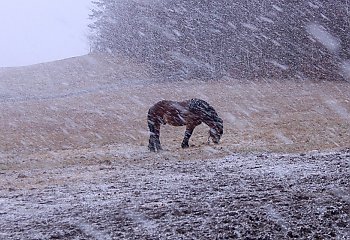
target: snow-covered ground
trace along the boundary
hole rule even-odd
[[[168,82],[151,79],[144,68],[131,62],[91,55],[79,58],[21,68],[0,69],[0,219],[0,239],[238,239],[350,239],[349,227],[350,171],[350,84],[346,82],[327,82],[279,80],[243,81],[224,79],[217,81]],[[224,134],[220,145],[207,145],[208,129],[204,124],[196,128],[190,142],[191,148],[183,150],[180,146],[185,128],[166,126],[161,127],[161,140],[165,151],[155,154],[147,151],[148,135],[146,116],[148,108],[161,99],[183,100],[194,97],[201,98],[212,104],[224,121]]]
[[[7,239],[294,239],[350,239],[350,183],[350,150],[345,150],[334,153],[286,154],[234,154],[224,158],[205,160],[200,159],[184,160],[169,159],[166,152],[156,155],[145,152],[145,159],[124,160],[110,156],[106,162],[101,155],[94,158],[96,163],[91,165],[81,164],[59,168],[47,168],[25,169],[13,171],[1,171],[1,178],[6,178],[0,186],[0,239]]]

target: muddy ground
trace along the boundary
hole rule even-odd
[[[40,168],[1,172],[2,182],[0,204],[0,239],[7,239],[349,239],[350,185],[350,149],[335,153],[285,154],[246,154],[238,153],[219,159],[195,159],[183,160],[169,159],[169,153],[162,153],[155,156],[150,153],[145,153],[145,159],[123,160],[116,156],[110,156],[108,161],[102,160],[100,155],[94,157],[95,164],[77,164],[66,167],[54,168]]]
[[[0,239],[293,239],[350,239],[349,227],[350,177],[350,84],[346,82],[321,82],[306,80],[276,80],[246,81],[231,79],[208,81],[169,82],[147,78],[147,71],[135,70],[133,63],[108,62],[96,56],[86,56],[69,60],[17,69],[0,69],[0,125]],[[164,151],[156,154],[147,152],[148,135],[146,117],[148,108],[160,99],[182,100],[195,97],[201,98],[210,103],[224,120],[224,134],[220,145],[207,144],[208,128],[203,125],[196,128],[188,149],[183,150],[180,146],[185,128],[165,126],[160,130]]]

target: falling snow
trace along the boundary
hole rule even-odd
[[[335,52],[339,49],[340,45],[340,41],[331,34],[325,30],[323,26],[315,24],[311,24],[307,26],[307,31],[317,40],[322,44],[329,50]]]
[[[350,239],[350,185],[350,100],[349,2],[293,1],[252,0],[240,5],[234,1],[122,1],[102,0],[94,4],[96,8],[91,13],[91,53],[85,56],[32,66],[0,69],[0,239],[293,239]],[[224,132],[220,144],[208,143],[209,127],[203,123],[196,128],[190,140],[188,149],[180,148],[186,127],[161,126],[162,152],[150,153],[147,148],[150,134],[147,125],[147,111],[153,104],[163,99],[181,101],[194,98],[204,99],[212,105],[223,120]]]

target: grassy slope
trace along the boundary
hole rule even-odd
[[[350,146],[350,84],[345,82],[326,82],[294,81],[266,81],[242,82],[235,80],[224,80],[209,82],[194,81],[188,82],[157,82],[150,80],[145,69],[130,62],[122,60],[112,60],[101,56],[91,55],[50,63],[20,68],[0,69],[0,109],[1,113],[0,150],[3,154],[12,153],[31,153],[77,149],[96,150],[111,146],[123,157],[142,156],[147,150],[148,133],[146,123],[146,114],[149,107],[158,100],[165,99],[181,100],[196,97],[206,100],[214,106],[224,120],[224,132],[222,143],[217,146],[206,146],[208,128],[203,125],[196,129],[190,143],[195,146],[185,151],[179,148],[185,128],[166,126],[161,129],[161,139],[165,149],[175,157],[185,158],[191,155],[198,158],[203,157],[223,156],[235,152],[249,151],[298,152],[344,148]]]

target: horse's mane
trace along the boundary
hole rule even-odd
[[[194,99],[189,100],[189,110],[193,112],[199,112],[204,115],[202,116],[210,120],[218,121],[218,115],[212,106],[209,105],[206,101],[199,99],[194,98]]]

